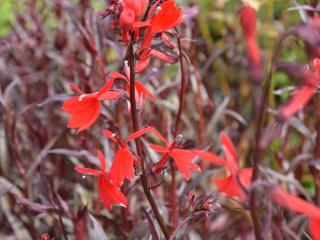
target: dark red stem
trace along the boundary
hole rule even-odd
[[[142,173],[140,176],[144,192],[148,200],[161,229],[165,236],[169,240],[170,234],[168,230],[160,213],[156,203],[150,191],[147,178],[144,163],[145,165],[145,156],[143,150],[142,144],[139,138],[136,138],[135,140],[137,152],[140,159],[141,169]],[[140,116],[137,111],[135,95],[135,65],[134,58],[133,41],[130,41],[128,48],[128,59],[130,70],[130,100],[132,120],[133,127],[133,131],[136,132],[140,129],[140,122],[139,120]]]
[[[260,109],[257,114],[255,122],[255,130],[254,145],[252,161],[253,161],[253,172],[251,180],[252,185],[257,179],[259,175],[259,163],[262,156],[263,149],[261,148],[260,143],[262,133],[262,129],[263,129],[266,110],[268,106],[270,90],[272,79],[273,73],[275,72],[275,68],[274,64],[279,55],[281,49],[282,43],[286,37],[290,35],[290,31],[281,36],[274,51],[270,67],[267,78],[267,81],[264,87]],[[256,240],[261,240],[263,239],[262,235],[260,222],[258,214],[258,210],[256,204],[256,193],[255,189],[252,189],[250,195],[250,211],[254,227],[255,237]]]
[[[179,58],[181,73],[181,85],[179,97],[179,107],[175,123],[174,136],[175,139],[177,135],[178,134],[181,120],[181,118],[184,106],[184,101],[185,89],[187,80],[187,76],[185,76],[185,71],[183,61],[183,56],[181,42],[180,36],[177,37],[177,38],[179,53]],[[170,196],[171,210],[172,224],[174,229],[177,227],[178,223],[178,210],[176,194],[176,169],[174,164],[171,160],[170,168],[171,166],[171,192]]]

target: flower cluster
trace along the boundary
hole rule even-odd
[[[125,0],[122,2],[113,1],[112,5],[106,10],[107,15],[112,15],[113,19],[112,23],[114,28],[117,22],[120,29],[122,41],[126,44],[137,44],[135,55],[138,61],[135,66],[134,72],[142,72],[149,64],[151,55],[170,63],[174,63],[175,59],[155,49],[152,45],[152,40],[156,35],[163,39],[163,43],[169,46],[170,38],[167,34],[171,34],[169,31],[174,28],[182,22],[182,12],[181,8],[177,7],[173,0],[164,1],[163,3],[158,2],[148,8],[148,0]],[[146,127],[132,134],[124,141],[115,134],[106,129],[102,132],[107,138],[117,144],[118,149],[114,155],[114,159],[109,171],[107,171],[106,161],[101,151],[98,151],[98,157],[100,161],[101,169],[100,171],[90,168],[76,167],[75,170],[80,173],[95,176],[99,178],[99,199],[105,204],[106,208],[111,209],[113,205],[127,206],[127,200],[120,189],[126,179],[132,181],[135,175],[135,165],[137,168],[140,164],[138,156],[130,149],[129,142],[136,139],[149,132],[154,132],[167,146],[167,142],[153,127]],[[68,128],[77,128],[79,133],[93,125],[100,115],[101,106],[101,102],[107,100],[115,101],[123,97],[130,100],[130,73],[132,70],[125,61],[124,68],[125,75],[118,72],[110,72],[103,87],[98,91],[91,93],[85,93],[76,86],[70,83],[71,89],[79,95],[69,99],[63,104],[62,109],[71,116],[68,123]],[[172,156],[175,161],[178,168],[184,175],[187,180],[190,178],[189,167],[200,172],[200,168],[191,161],[196,157],[191,151],[180,149],[174,149],[168,150],[159,146],[151,145],[151,147],[163,154],[162,160],[155,167],[164,165],[164,161],[167,161],[169,156]],[[148,96],[152,101],[157,99],[140,81],[135,80],[134,84],[136,104],[141,107]],[[115,89],[114,84],[116,80],[124,80],[125,84],[125,89]],[[132,107],[128,100],[129,112]]]
[[[146,0],[124,0],[122,1],[112,1],[112,5],[106,10],[107,15],[112,15],[112,28],[117,32],[122,44],[127,47],[126,59],[123,64],[123,73],[113,71],[105,74],[104,85],[95,92],[85,93],[74,84],[70,84],[71,89],[78,95],[68,99],[61,108],[70,115],[68,128],[76,128],[80,132],[92,126],[98,118],[104,101],[117,101],[123,98],[128,105],[128,113],[132,119],[132,127],[131,134],[125,139],[112,131],[106,129],[100,132],[115,146],[112,163],[108,170],[105,157],[101,151],[96,151],[101,166],[100,170],[78,166],[74,169],[80,173],[98,177],[99,200],[103,202],[106,208],[111,210],[114,205],[128,207],[128,201],[122,189],[125,182],[133,181],[138,172],[142,175],[142,186],[164,233],[168,238],[168,234],[150,193],[147,173],[157,177],[167,166],[170,161],[173,170],[172,177],[173,190],[175,191],[175,168],[181,173],[186,181],[191,180],[191,171],[202,172],[196,160],[204,160],[221,167],[225,172],[225,177],[213,180],[213,185],[222,193],[231,198],[236,197],[243,203],[247,201],[249,197],[254,196],[252,186],[258,171],[258,164],[248,168],[241,168],[239,162],[239,154],[229,136],[224,132],[220,132],[220,142],[222,147],[223,157],[206,150],[184,147],[181,140],[177,123],[173,134],[168,132],[166,138],[155,128],[148,125],[142,129],[141,114],[146,101],[151,100],[155,102],[161,96],[156,96],[144,86],[143,82],[136,80],[136,74],[141,73],[149,66],[152,56],[168,63],[175,63],[179,57],[183,76],[183,55],[180,44],[178,49],[171,38],[176,36],[179,40],[179,35],[175,29],[182,22],[183,16],[182,10],[173,0],[157,1],[153,4]],[[299,77],[302,81],[302,86],[295,91],[290,101],[279,109],[278,114],[281,118],[287,120],[305,106],[310,99],[315,94],[320,83],[320,58],[315,58],[311,66],[307,66],[299,73]],[[256,10],[248,4],[241,8],[239,16],[240,23],[245,39],[245,44],[250,65],[255,80],[262,80],[263,69],[260,50],[258,46],[256,32]],[[320,225],[320,209],[309,203],[290,194],[279,186],[270,190],[270,196],[273,201],[280,206],[308,216],[310,220],[310,233],[318,240],[317,229]],[[201,211],[213,212],[216,201],[216,195],[198,204]],[[147,168],[144,166],[146,162],[144,158],[148,158],[147,149],[159,157],[158,162],[147,161]],[[155,39],[169,51],[156,49],[159,44],[153,44]],[[180,106],[182,106],[184,88],[182,83],[181,90]],[[182,109],[180,107],[176,118],[179,124]],[[105,72],[105,64],[100,58],[100,64]],[[146,134],[152,134],[154,138],[146,138]],[[257,121],[263,119],[263,109],[260,116]],[[171,204],[174,210],[175,199]],[[123,88],[119,88],[121,80]],[[260,143],[256,142],[258,150]],[[135,148],[131,143],[136,142]]]

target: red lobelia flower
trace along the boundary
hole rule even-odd
[[[248,57],[251,63],[253,64],[254,72],[261,75],[262,68],[261,63],[260,51],[257,43],[256,36],[256,10],[249,5],[245,5],[240,11],[240,22],[245,38]]]
[[[124,0],[123,3],[123,9],[120,15],[119,19],[119,23],[122,33],[122,38],[124,42],[128,42],[129,40],[129,32],[134,29],[133,28],[133,24],[139,20],[139,18],[144,12],[147,6],[148,2],[148,0]]]
[[[195,157],[197,156],[194,152],[193,150],[189,150],[177,148],[175,147],[179,139],[175,139],[170,145],[168,142],[160,133],[154,130],[153,132],[165,145],[165,147],[153,144],[148,145],[157,152],[159,152],[163,153],[163,154],[159,161],[153,166],[152,171],[155,173],[157,173],[166,166],[167,162],[171,156],[173,159],[179,171],[182,173],[186,180],[189,180],[191,175],[190,172],[191,169],[198,172],[201,172],[201,168],[199,166],[192,162]]]
[[[302,74],[301,79],[303,83],[303,85],[298,90],[294,91],[292,98],[290,99],[288,103],[283,106],[279,109],[279,113],[280,118],[287,119],[291,117],[306,105],[314,94],[315,94],[320,84],[320,59],[317,58],[313,60],[313,69],[309,70],[309,66],[308,66],[306,71]]]
[[[123,183],[124,179],[132,180],[134,177],[134,163],[139,164],[139,162],[135,155],[131,151],[128,146],[128,142],[133,140],[153,130],[153,127],[146,127],[134,133],[127,137],[128,138],[124,141],[108,130],[104,130],[103,133],[106,137],[115,142],[118,143],[118,149],[115,155],[110,171],[110,178],[115,186],[120,187]]]
[[[175,1],[173,0],[169,0],[164,2],[158,7],[157,8],[157,3],[153,5],[152,9],[155,9],[155,14],[151,17],[150,22],[151,27],[152,25],[152,32],[154,33],[158,33],[163,32],[175,27],[181,23],[182,21],[182,9],[176,6]]]
[[[75,167],[75,170],[80,173],[95,176],[99,178],[98,184],[99,194],[99,199],[104,203],[106,208],[110,210],[111,210],[113,205],[119,205],[125,207],[127,206],[127,200],[125,196],[123,194],[110,180],[110,175],[106,170],[107,167],[105,158],[102,152],[98,150],[97,154],[100,161],[101,169],[102,170],[97,170],[89,168],[79,167]]]
[[[78,128],[78,132],[84,130],[92,125],[97,119],[100,113],[100,102],[104,100],[113,100],[117,99],[122,92],[118,90],[112,91],[109,89],[112,87],[113,81],[109,81],[97,92],[86,94],[76,86],[70,83],[71,88],[81,96],[76,96],[69,99],[63,104],[62,109],[67,113],[71,115],[71,116],[68,122],[68,128]]]
[[[138,22],[134,24],[134,28],[146,27],[143,43],[141,45],[138,51],[139,59],[136,66],[136,72],[142,72],[149,64],[151,55],[152,56],[156,57],[168,63],[174,63],[175,60],[171,57],[157,50],[150,48],[154,33],[162,33],[171,29],[179,25],[182,21],[182,10],[175,5],[175,1],[171,0],[168,0],[159,5],[157,1],[150,9],[149,14],[149,19],[144,22]]]
[[[228,176],[222,179],[218,179],[214,180],[214,183],[217,187],[219,191],[224,193],[230,197],[238,197],[242,200],[246,199],[246,195],[243,188],[248,189],[251,184],[252,168],[239,169],[238,164],[238,154],[231,140],[228,135],[222,132],[220,135],[220,140],[223,146],[223,150],[225,159],[222,158],[212,153],[206,151],[200,150],[194,151],[201,159],[206,160],[214,164],[218,165],[222,165],[226,167],[228,171]]]
[[[295,196],[290,194],[280,187],[276,187],[270,191],[270,195],[272,200],[280,206],[284,208],[286,208],[297,213],[299,213],[305,215],[309,217],[309,225],[310,233],[314,240],[319,240],[320,238],[320,208],[319,208],[312,204],[306,201]]]

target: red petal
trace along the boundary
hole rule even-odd
[[[113,91],[109,91],[102,93],[98,96],[98,100],[102,101],[105,100],[115,100],[120,96],[123,91],[119,90],[115,90]]]
[[[96,121],[100,114],[100,105],[97,101],[96,107],[95,105],[94,108],[93,108],[91,113],[89,114],[88,112],[88,121],[87,119],[86,123],[82,124],[78,130],[78,133],[86,129],[91,126],[95,121],[96,123]]]
[[[235,162],[238,157],[238,154],[236,149],[231,140],[227,134],[223,132],[221,132],[220,135],[220,140],[221,142],[225,147],[232,155],[232,156],[235,160]]]
[[[153,149],[154,151],[159,152],[164,152],[162,153],[167,152],[170,151],[165,147],[164,147],[157,145],[153,144],[149,144],[149,147]]]
[[[84,92],[77,86],[75,84],[69,83],[69,85],[73,91],[81,95],[82,94],[84,94]]]
[[[247,189],[249,189],[251,185],[251,181],[253,169],[251,168],[244,168],[246,169],[241,169],[238,175],[242,185],[244,187]]]
[[[106,161],[104,154],[99,150],[97,150],[97,154],[99,159],[102,172],[106,172],[106,166],[107,168]]]
[[[108,80],[105,84],[98,92],[97,96],[99,99],[99,95],[100,96],[106,92],[110,90],[113,85],[114,81],[114,79],[109,79],[111,80]]]
[[[190,169],[194,170],[195,171],[201,172],[201,168],[197,165],[192,162],[192,161],[196,156],[193,152],[189,150],[179,149],[173,149],[171,155],[173,158],[176,164],[178,169],[184,176],[187,181],[190,179]]]
[[[143,99],[147,98],[145,97],[149,97],[153,100],[156,101],[157,97],[151,93],[148,89],[144,87],[144,85],[139,82],[135,82],[135,86],[137,91],[139,95],[143,94]]]
[[[137,62],[135,71],[137,72],[135,73],[140,73],[144,71],[149,64],[150,62],[150,56],[145,58],[144,59]]]
[[[112,209],[112,205],[119,205],[125,207],[127,207],[127,200],[126,198],[121,191],[120,191],[110,182],[104,177],[100,177],[99,180],[99,186],[98,184],[99,190],[99,199],[104,203],[106,208],[110,210]]]
[[[150,52],[150,54],[168,63],[172,63],[171,64],[175,62],[175,59],[157,50],[153,49]]]
[[[290,194],[280,187],[276,187],[276,188],[272,190],[270,194],[273,201],[275,202],[282,207],[298,213],[303,214],[309,217],[314,218],[320,219],[320,208],[319,208],[308,202],[304,200]]]
[[[78,132],[79,132],[87,128],[94,123],[97,119],[100,113],[100,104],[98,100],[96,98],[92,97],[85,97],[81,100],[79,100],[79,97],[73,97],[64,103],[62,109],[72,115],[68,123],[68,127],[73,128],[79,128]]]
[[[121,12],[119,19],[119,23],[120,27],[123,31],[124,32],[128,32],[130,31],[135,20],[135,14],[133,10],[132,9],[124,8]]]
[[[310,233],[312,237],[313,240],[320,240],[320,218],[310,218],[310,220],[308,221],[310,221],[309,225]]]
[[[223,165],[223,166],[227,165],[228,162],[223,159],[220,157],[210,152],[202,150],[192,150],[196,153],[195,154],[199,156],[201,160],[206,160],[216,165]]]
[[[153,34],[151,25],[146,25],[145,33],[144,34],[144,38],[142,44],[139,49],[141,50],[142,49],[149,49],[151,45]]]
[[[112,183],[117,187],[122,185],[125,178],[131,181],[134,177],[134,168],[133,164],[134,162],[134,158],[135,158],[129,150],[125,148],[119,148],[115,156],[115,158],[111,167],[110,171],[110,175],[109,175],[112,180]]]
[[[152,168],[152,172],[155,173],[159,172],[159,170],[163,169],[165,167],[170,156],[170,152],[164,152],[164,153],[161,158]]]
[[[230,175],[230,176],[227,177],[222,179],[218,179],[214,180],[214,183],[217,187],[219,191],[224,193],[229,197],[237,197],[241,200],[243,201],[246,197],[245,193],[242,190],[237,181],[235,177]]]
[[[66,112],[70,114],[71,114],[84,111],[91,107],[92,105],[96,100],[95,98],[87,97],[83,97],[81,100],[81,96],[77,96],[73,97],[64,102],[63,106],[62,104],[62,109]]]
[[[133,11],[134,11],[135,17],[135,19],[138,19],[144,12],[147,6],[148,2],[148,0],[124,0],[123,3],[123,8],[125,9],[129,9]]]
[[[182,22],[182,12],[181,8],[177,8],[174,2],[174,1],[171,0],[163,2],[160,6],[160,10],[153,16],[151,20],[151,24],[155,33],[170,30],[168,29],[173,28]]]
[[[152,25],[150,23],[146,21],[147,22],[135,22],[133,25],[134,28],[140,28],[150,26]]]
[[[293,115],[302,108],[306,105],[309,100],[313,95],[315,91],[316,90],[312,87],[308,86],[303,86],[301,89],[296,91],[291,99],[288,104],[287,104],[281,108],[279,114],[286,119],[290,118]]]
[[[138,131],[128,136],[127,141],[126,139],[126,143],[139,137],[151,131],[152,127],[146,127],[142,129],[141,129]]]
[[[240,12],[240,21],[242,29],[246,37],[255,37],[256,31],[256,10],[250,6],[248,5],[247,5],[243,7]]]
[[[117,142],[117,139],[115,138],[113,133],[108,130],[103,130],[103,133],[106,137],[115,142]]]
[[[120,73],[116,72],[110,72],[109,75],[110,78],[117,79],[123,79],[127,81],[128,81],[127,77]]]
[[[168,143],[165,137],[164,137],[154,128],[153,127],[150,131],[158,138],[160,139],[158,140],[160,140],[164,143],[165,143],[166,146],[168,146]]]
[[[161,38],[163,42],[166,46],[170,48],[174,48],[176,45],[176,44],[166,33],[162,33],[161,36]]]
[[[95,170],[95,169],[80,167],[75,167],[74,170],[80,173],[85,174],[86,174],[98,177],[101,175],[101,171]]]
[[[255,36],[253,39],[253,37],[251,38],[246,38],[246,44],[248,57],[250,61],[253,65],[253,66],[257,71],[261,71],[261,63],[260,50],[259,48]]]
[[[228,135],[223,132],[221,133],[220,134],[220,140],[224,147],[224,151],[225,157],[228,162],[230,172],[231,171],[234,175],[238,170],[238,164],[237,160],[238,156],[237,152],[231,140]]]

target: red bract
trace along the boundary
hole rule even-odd
[[[157,152],[159,152],[163,153],[163,155],[159,161],[153,166],[152,171],[155,173],[159,172],[159,170],[163,169],[167,163],[169,159],[169,157],[172,157],[175,162],[178,169],[183,175],[187,181],[188,180],[189,180],[191,175],[190,173],[190,169],[195,170],[193,171],[201,172],[201,168],[199,166],[192,162],[195,157],[197,156],[193,150],[190,150],[175,148],[176,143],[177,145],[177,140],[174,140],[170,145],[167,141],[160,133],[154,131],[154,134],[165,144],[165,148],[161,146],[153,144],[148,145],[154,150]]]
[[[277,188],[272,189],[270,193],[270,195],[273,201],[282,207],[301,214],[308,216],[310,219],[310,232],[314,240],[319,240],[320,238],[320,208],[319,208],[308,202],[304,200],[290,194],[280,187],[275,187]]]
[[[102,152],[98,150],[98,157],[100,161],[101,169],[100,171],[95,169],[79,167],[74,167],[77,172],[90,175],[95,176],[99,178],[98,186],[99,192],[99,199],[104,203],[106,208],[110,210],[112,209],[112,205],[119,205],[125,207],[127,206],[127,200],[125,196],[123,194],[110,180],[110,175],[106,170],[107,167],[105,158]]]
[[[225,159],[222,158],[212,153],[205,151],[196,151],[196,155],[197,153],[201,159],[207,160],[214,164],[218,165],[222,165],[226,167],[228,171],[228,176],[222,179],[214,180],[214,183],[217,187],[219,191],[224,193],[230,197],[238,197],[242,200],[246,199],[246,195],[242,188],[248,189],[251,184],[252,168],[239,169],[238,164],[238,154],[231,140],[228,135],[222,132],[220,135],[220,140],[223,146],[223,150]]]
[[[74,97],[69,99],[63,104],[62,109],[67,113],[71,115],[71,116],[68,122],[68,128],[79,128],[78,131],[79,132],[91,126],[97,119],[100,113],[100,101],[107,100],[113,100],[117,99],[120,95],[122,91],[115,90],[117,91],[111,91],[110,89],[112,86],[113,81],[109,81],[97,92],[86,94],[81,91],[78,87],[72,84],[71,87],[74,91],[82,95]]]
[[[249,5],[245,5],[240,11],[240,21],[243,32],[245,36],[246,45],[249,61],[253,64],[255,72],[261,72],[262,68],[261,63],[260,50],[257,43],[256,38],[256,10]]]
[[[133,140],[153,130],[150,126],[140,130],[132,134],[124,141],[108,130],[104,130],[103,133],[106,137],[115,142],[118,143],[118,149],[115,155],[110,171],[110,177],[114,185],[118,187],[122,185],[125,178],[131,181],[134,177],[134,163],[139,164],[139,162],[135,155],[131,151],[128,146],[128,142]]]
[[[318,59],[314,59],[313,64],[313,70],[308,70],[301,76],[303,84],[302,87],[294,92],[292,97],[290,101],[282,107],[280,108],[279,112],[279,116],[284,119],[288,119],[291,117],[306,105],[313,95],[315,94],[320,83],[319,65],[320,59],[316,58]]]

